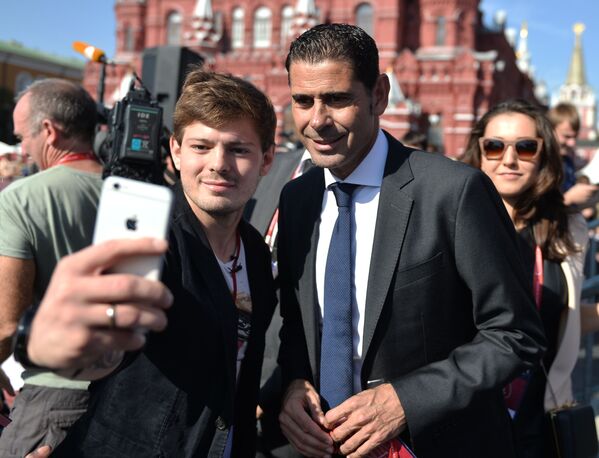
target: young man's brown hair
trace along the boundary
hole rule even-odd
[[[260,139],[262,151],[266,151],[274,142],[276,123],[276,117],[273,106],[267,96],[249,82],[231,75],[206,71],[201,69],[194,69],[187,75],[181,95],[176,105],[174,116],[174,136],[178,143],[182,142],[184,128],[195,122],[200,122],[212,128],[218,128],[232,120],[243,119],[250,119],[253,123]]]

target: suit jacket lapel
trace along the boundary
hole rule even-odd
[[[319,380],[320,336],[320,311],[317,298],[316,277],[316,255],[319,233],[319,228],[324,190],[324,174],[322,169],[315,167],[303,176],[309,181],[309,185],[305,187],[306,191],[311,194],[305,196],[306,207],[298,210],[306,224],[300,228],[300,233],[309,238],[309,250],[304,260],[303,273],[299,280],[299,299],[310,362],[315,380]]]
[[[379,204],[373,244],[368,282],[365,310],[364,338],[362,356],[366,357],[394,274],[402,247],[412,207],[413,200],[401,189],[414,178],[408,160],[408,150],[388,134],[389,148],[379,200]]]

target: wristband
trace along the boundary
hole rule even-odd
[[[13,337],[12,344],[14,359],[24,367],[29,369],[43,368],[35,364],[29,359],[27,348],[31,329],[31,325],[37,309],[35,306],[30,306],[26,311],[18,322],[17,329]]]

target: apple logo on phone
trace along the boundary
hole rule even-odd
[[[136,216],[132,216],[134,217],[127,218],[126,221],[126,226],[127,230],[133,231],[137,230],[137,221],[138,223]]]

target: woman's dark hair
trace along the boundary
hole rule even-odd
[[[537,134],[543,141],[539,159],[539,166],[537,178],[533,185],[521,194],[514,205],[512,218],[517,226],[527,226],[531,228],[534,236],[535,242],[541,247],[544,257],[549,260],[561,262],[567,255],[578,250],[568,229],[568,212],[563,200],[563,196],[560,189],[563,177],[563,171],[558,142],[555,137],[553,128],[549,120],[539,108],[529,102],[522,100],[511,100],[499,104],[490,109],[475,125],[471,132],[462,161],[478,168],[481,168],[481,153],[478,140],[483,137],[488,123],[498,115],[518,113],[529,117],[535,122]]]

